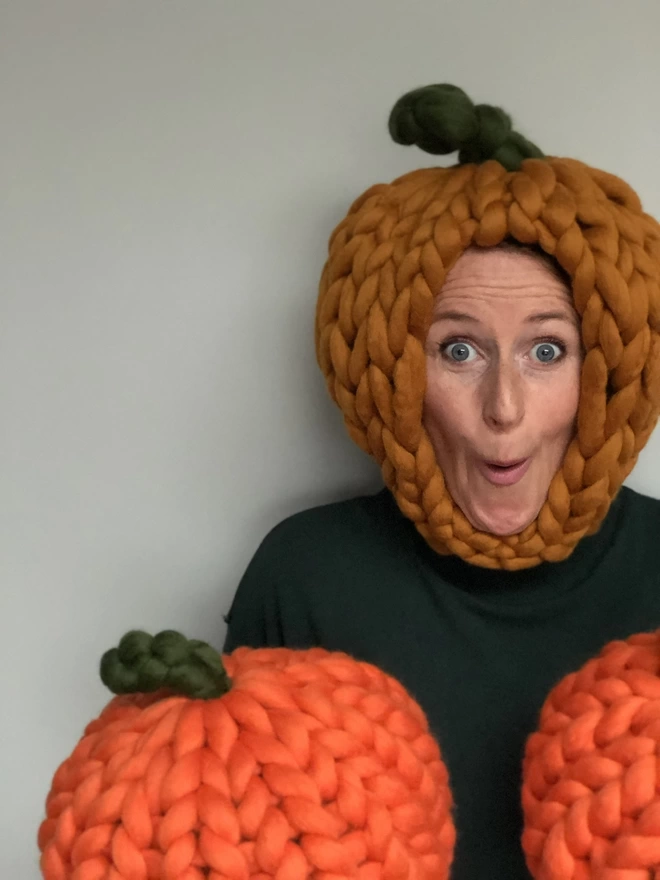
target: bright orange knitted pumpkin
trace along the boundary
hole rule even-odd
[[[343,880],[441,880],[448,877],[455,836],[447,772],[422,710],[399,683],[372,665],[320,649],[305,650],[240,648],[222,659],[210,646],[169,631],[154,636],[134,631],[102,659],[101,672],[106,684],[125,695],[114,698],[86,730],[74,751],[55,773],[39,835],[42,873],[47,880]],[[194,696],[174,695],[174,689]]]
[[[528,739],[524,764],[523,803],[525,818],[523,845],[529,869],[537,880],[652,880],[660,879],[660,631],[610,643],[578,672],[570,674],[553,689],[543,707],[539,730]]]

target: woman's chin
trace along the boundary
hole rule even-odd
[[[471,505],[469,510],[463,512],[466,517],[475,529],[500,537],[504,537],[519,534],[536,519],[540,508],[531,508],[527,506],[523,509],[519,507],[508,509],[501,506],[494,506],[484,505],[483,507]]]

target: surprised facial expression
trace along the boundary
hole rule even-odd
[[[551,480],[559,468],[575,430],[579,394],[582,348],[578,317],[565,281],[541,257],[515,248],[468,249],[451,269],[435,302],[433,319],[426,343],[427,382],[424,423],[451,496],[475,529],[502,536],[519,533],[535,520],[546,499]]]

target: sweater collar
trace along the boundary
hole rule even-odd
[[[384,490],[389,499],[392,515],[399,517],[406,523],[418,557],[424,567],[430,567],[436,575],[453,587],[491,604],[495,602],[499,605],[518,607],[557,598],[588,580],[613,546],[627,502],[628,490],[623,487],[614,500],[598,531],[593,535],[582,538],[568,558],[559,562],[543,562],[534,567],[518,571],[506,571],[499,569],[488,569],[473,565],[457,556],[443,556],[434,552],[410,521],[399,511],[395,501],[388,491]]]

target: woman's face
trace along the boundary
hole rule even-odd
[[[469,248],[450,271],[435,302],[433,321],[426,342],[427,381],[424,422],[453,500],[476,529],[501,536],[522,532],[537,516],[574,433],[578,405],[582,350],[579,323],[567,286],[542,259],[523,251]]]

